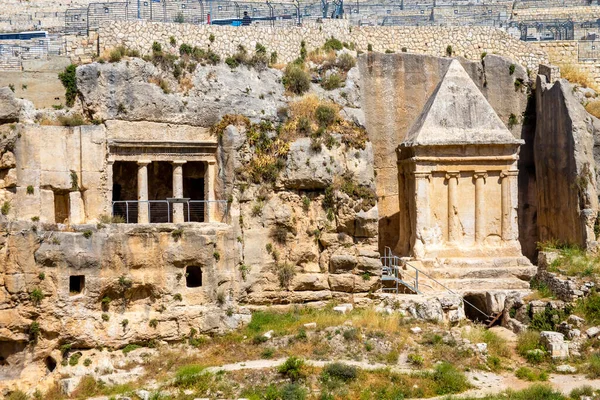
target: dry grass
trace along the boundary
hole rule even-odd
[[[335,63],[336,57],[336,51],[332,50],[327,51],[320,48],[310,52],[307,56],[307,61],[311,61],[316,64],[320,65],[326,62],[330,64]]]
[[[585,107],[587,112],[596,117],[596,118],[600,118],[600,100],[596,100],[594,101],[590,101]]]
[[[567,64],[560,66],[561,77],[565,79],[574,84],[577,84],[585,88],[591,88],[597,90],[595,82],[588,72],[584,71],[577,67],[571,64]]]
[[[194,85],[192,80],[190,76],[187,75],[180,79],[179,83],[180,91],[185,95],[187,95],[190,90],[194,88]]]

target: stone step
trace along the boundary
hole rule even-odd
[[[477,279],[519,278],[517,279],[528,280],[537,272],[537,268],[533,266],[518,266],[520,267],[500,268],[491,268],[487,267],[483,268],[477,267],[458,268],[456,267],[432,269],[425,271],[428,275],[435,279],[468,279],[472,278]]]
[[[529,282],[514,278],[504,278],[500,279],[438,279],[437,281],[446,287],[454,291],[459,293],[488,291],[493,290],[526,290],[530,287]],[[423,293],[437,293],[447,291],[442,286],[430,280],[419,280],[419,290]]]

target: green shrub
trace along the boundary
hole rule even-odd
[[[321,127],[328,127],[336,121],[337,117],[337,110],[332,106],[325,104],[320,104],[315,110],[315,117],[317,121]]]
[[[325,366],[322,372],[322,377],[326,379],[328,378],[340,380],[346,382],[352,381],[356,379],[358,374],[356,367],[339,362],[335,362]]]
[[[92,360],[88,358],[86,358],[83,363],[85,367],[86,366],[87,367],[91,365],[92,364]]]
[[[151,319],[149,322],[149,326],[155,329],[157,328],[158,324],[158,320],[156,319]]]
[[[109,57],[109,62],[113,63],[121,61],[123,55],[120,49],[118,48],[111,50]]]
[[[421,355],[413,353],[409,353],[407,358],[409,363],[418,367],[420,367],[423,365],[424,361],[424,357]]]
[[[326,41],[322,48],[326,51],[337,50],[342,50],[343,46],[342,42],[337,39],[333,37],[332,37]]]
[[[70,366],[74,366],[78,364],[80,357],[81,359],[82,354],[78,352],[73,354],[72,354],[68,362]]]
[[[73,106],[78,92],[76,80],[76,65],[72,64],[65,68],[64,72],[59,73],[58,77],[62,84],[65,88],[66,92],[65,94],[66,98],[66,105],[70,107]]]
[[[175,241],[179,240],[182,237],[183,233],[183,229],[174,229],[171,233],[171,235]]]
[[[179,48],[179,51],[180,55],[192,55],[193,53],[193,47],[188,44],[184,43],[182,43]]]
[[[34,193],[34,187],[32,185],[28,185],[26,189],[26,193],[29,195],[33,195]]]
[[[540,381],[548,381],[548,374],[543,371],[538,371],[525,367],[521,367],[515,372],[515,376],[520,379],[526,380],[531,382]]]
[[[128,319],[123,319],[121,322],[121,326],[124,328],[126,328],[127,327],[129,323]]]
[[[152,45],[152,49],[153,53],[160,53],[162,52],[162,48],[161,44],[155,41]]]
[[[600,377],[600,353],[595,353],[590,356],[588,360],[587,371],[587,376],[590,378],[595,379],[599,379]]]
[[[108,322],[110,320],[110,316],[106,313],[103,313],[101,317],[103,321]]]
[[[359,338],[359,333],[357,328],[352,327],[352,328],[347,329],[343,332],[343,336],[345,340],[350,341],[357,341]]]
[[[287,263],[277,265],[277,274],[280,285],[283,288],[288,288],[290,284],[296,273],[295,266]]]
[[[446,55],[449,57],[451,57],[453,53],[453,49],[451,45],[448,45],[446,49]]]
[[[28,330],[29,336],[30,341],[35,344],[38,340],[40,333],[41,332],[39,323],[37,321],[33,321],[30,325]]]
[[[286,385],[282,388],[280,396],[281,400],[302,400],[306,399],[307,394],[307,390],[300,385],[291,383]]]
[[[328,76],[322,80],[321,85],[324,89],[329,90],[333,90],[344,86],[344,82],[341,76],[337,73],[333,73]]]
[[[584,385],[584,386],[577,388],[573,389],[568,396],[572,399],[578,400],[582,398],[583,396],[592,397],[596,394],[594,388],[588,385]]]
[[[34,305],[38,305],[44,298],[44,295],[41,289],[37,288],[34,288],[30,294],[30,298]]]
[[[86,124],[86,122],[82,115],[78,113],[76,113],[69,116],[59,116],[58,118],[58,122],[63,126],[72,127],[84,125]]]
[[[529,352],[533,350],[542,350],[543,348],[540,340],[540,336],[539,332],[529,330],[524,332],[523,332],[518,335],[516,349],[519,355],[526,357]]]
[[[142,347],[142,346],[135,344],[127,344],[122,350],[123,354],[126,355],[130,352],[137,349]]]
[[[219,252],[218,251],[214,251],[213,253],[213,257],[217,262],[219,261],[221,257]]]
[[[451,364],[447,362],[443,362],[435,367],[433,374],[433,379],[435,383],[435,392],[439,395],[443,395],[457,393],[461,392],[469,388],[470,386],[465,375]]]
[[[340,55],[336,61],[336,66],[342,70],[347,72],[348,71],[356,65],[356,59],[351,55],[347,53],[344,53]]]
[[[4,398],[7,400],[29,400],[29,396],[25,393],[20,390],[16,390],[11,392],[9,392],[11,393]]]
[[[583,314],[588,322],[595,324],[600,323],[600,296],[597,292],[593,292],[592,294],[579,300],[576,307],[577,312]]]
[[[177,293],[173,295],[173,299],[176,301],[182,301],[182,295],[179,293]]]
[[[515,71],[515,66],[516,68],[515,64],[511,64],[509,67],[509,74],[512,75],[513,75]]]
[[[299,95],[304,93],[308,91],[310,87],[310,75],[304,70],[302,66],[293,63],[286,66],[282,80],[284,86],[287,90],[291,92]]]
[[[240,65],[237,59],[233,57],[228,57],[225,59],[225,63],[232,69],[234,69],[236,68]]]
[[[189,388],[194,386],[197,382],[205,367],[198,365],[187,365],[179,368],[175,375],[174,385],[181,388]]]
[[[5,201],[0,209],[0,213],[3,215],[8,215],[9,211],[10,213],[11,206],[10,202],[6,201]]]
[[[275,349],[274,349],[270,347],[263,349],[263,351],[261,353],[261,358],[265,359],[269,359],[272,358],[275,352]]]
[[[304,377],[305,375],[303,370],[304,366],[304,360],[295,356],[291,356],[278,368],[278,372],[282,375],[288,378],[292,381],[295,382]]]

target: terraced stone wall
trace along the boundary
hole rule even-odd
[[[483,53],[502,55],[511,58],[533,71],[537,70],[537,65],[547,61],[547,57],[543,51],[517,39],[503,31],[489,27],[412,27],[368,26],[362,27],[350,26],[346,20],[329,20],[322,23],[312,23],[297,27],[257,27],[203,26],[184,24],[155,23],[143,21],[119,21],[109,22],[99,30],[99,52],[107,51],[120,45],[139,50],[142,54],[150,53],[153,42],[160,42],[166,49],[170,48],[170,38],[175,36],[178,44],[185,43],[203,48],[210,48],[222,57],[234,54],[242,44],[247,50],[253,50],[257,43],[264,45],[269,53],[277,52],[279,62],[287,63],[299,57],[301,44],[304,40],[308,52],[321,46],[325,41],[332,36],[346,43],[354,43],[357,50],[365,52],[371,49],[378,52],[405,52],[442,56],[447,54],[448,46],[452,47],[453,55],[479,61]]]

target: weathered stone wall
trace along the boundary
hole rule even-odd
[[[100,52],[108,50],[120,45],[139,50],[143,54],[150,54],[153,41],[161,43],[164,48],[170,48],[169,41],[172,36],[176,38],[178,44],[185,43],[203,48],[210,48],[223,57],[235,54],[240,44],[252,51],[258,42],[266,47],[268,52],[277,52],[278,60],[286,63],[295,60],[300,54],[300,45],[303,40],[308,51],[321,47],[326,40],[332,36],[344,42],[355,44],[358,50],[367,51],[370,44],[374,52],[383,52],[387,50],[399,52],[404,49],[408,52],[440,56],[446,55],[447,46],[452,46],[455,55],[478,61],[482,53],[497,54],[511,58],[532,70],[536,70],[538,64],[547,60],[546,55],[542,52],[500,30],[488,27],[394,27],[366,26],[362,27],[350,26],[347,20],[327,20],[322,23],[306,23],[300,27],[242,27],[177,24],[130,21],[110,21],[99,29]],[[209,41],[210,35],[214,35],[214,42]]]
[[[573,94],[573,86],[565,80],[559,80],[552,85],[547,83],[545,76],[538,76],[536,87],[536,111],[537,119],[534,151],[538,190],[538,225],[540,241],[555,241],[587,248],[596,242],[594,230],[598,209],[598,193],[596,185],[596,169],[593,155],[594,139],[600,129],[600,121],[588,114]]]
[[[580,41],[543,41],[541,42],[530,42],[533,47],[541,50],[547,54],[550,63],[556,65],[571,65],[588,74],[596,83],[600,85],[600,63],[596,60],[592,59],[586,60],[584,56],[586,53],[586,49],[590,46],[590,42]]]

